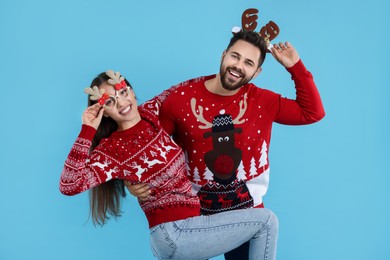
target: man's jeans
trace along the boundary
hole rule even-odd
[[[239,246],[249,240],[250,244],[249,253],[249,259],[263,259],[272,260],[276,259],[276,254],[278,230],[278,221],[276,216],[272,211],[262,208],[253,208],[251,209],[234,210],[207,216],[199,216],[177,221],[170,222],[161,224],[151,228],[150,233],[151,245],[153,253],[158,259],[174,259],[185,260],[195,259],[204,260],[222,254]]]

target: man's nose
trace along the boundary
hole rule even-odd
[[[241,58],[241,60],[237,60],[235,64],[234,64],[236,68],[240,70],[241,72],[244,67],[244,62]]]

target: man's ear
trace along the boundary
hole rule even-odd
[[[260,66],[256,71],[253,77],[251,78],[254,79],[255,78],[261,73],[262,69]]]
[[[224,50],[221,57],[221,62],[220,60],[221,64],[227,52],[227,50]]]

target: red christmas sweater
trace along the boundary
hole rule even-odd
[[[311,75],[300,60],[297,64],[287,70],[291,75],[296,87],[296,100],[284,98],[271,91],[259,88],[250,83],[243,86],[234,96],[222,96],[211,93],[206,88],[204,82],[216,75],[201,77],[184,82],[174,87],[174,91],[164,100],[160,114],[160,121],[164,128],[182,148],[186,154],[188,162],[188,175],[193,187],[193,192],[198,194],[201,202],[201,214],[211,214],[234,209],[253,207],[263,207],[263,197],[268,190],[270,169],[268,155],[272,126],[274,122],[291,125],[300,125],[314,123],[324,117],[324,111],[319,93]]]
[[[187,177],[184,153],[162,128],[158,119],[159,101],[152,100],[139,107],[142,120],[133,127],[129,129],[112,133],[110,137],[101,140],[98,146],[90,153],[89,152],[96,130],[92,127],[83,124],[81,131],[74,144],[66,160],[60,179],[60,191],[66,195],[75,195],[112,179],[118,179],[129,180],[133,183],[147,183],[153,188],[149,201],[139,203],[148,220],[150,227],[166,222],[178,220],[199,215],[199,200],[197,196],[191,193],[191,184]]]

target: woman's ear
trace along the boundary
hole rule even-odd
[[[135,99],[136,99],[136,96],[134,91],[131,87],[130,89],[131,93],[133,94]]]

